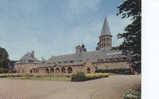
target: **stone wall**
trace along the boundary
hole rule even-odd
[[[30,73],[31,71],[31,69],[36,68],[40,66],[41,66],[41,64],[29,63],[23,63],[19,64],[15,64],[15,67],[14,68],[17,73],[25,73],[23,72],[27,73]]]
[[[96,70],[97,69],[114,69],[129,68],[129,64],[126,62],[106,62],[108,63],[104,62],[92,63],[91,62],[87,60],[84,64],[76,65],[60,65],[52,66],[48,65],[48,66],[44,64],[37,64],[33,63],[23,64],[17,64],[15,65],[15,69],[17,73],[32,73],[47,74],[70,74],[80,72],[90,73],[94,73]]]

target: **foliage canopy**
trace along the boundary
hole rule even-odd
[[[7,71],[9,68],[9,62],[10,64],[9,58],[8,51],[7,53],[6,49],[0,47],[0,70],[3,71]]]
[[[121,15],[122,18],[130,18],[132,21],[133,22],[129,24],[125,29],[125,33],[120,33],[119,32],[118,37],[124,39],[123,43],[120,46],[121,51],[122,49],[123,54],[127,55],[128,57],[129,62],[135,71],[140,73],[141,71],[141,0],[124,0],[124,1],[119,7],[118,5],[119,13],[118,11],[117,15]]]

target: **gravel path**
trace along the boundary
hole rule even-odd
[[[141,78],[141,76],[131,75],[114,75],[116,76],[111,76],[107,78],[100,79],[82,82],[72,82],[52,81],[48,81],[28,80],[14,80],[4,79],[0,79],[0,99],[45,99],[122,99],[123,95],[126,90],[139,84],[140,84]]]

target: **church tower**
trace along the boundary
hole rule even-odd
[[[96,50],[100,50],[111,49],[112,47],[112,37],[109,26],[107,19],[108,18],[105,18],[101,33],[101,35],[100,35],[98,44]]]

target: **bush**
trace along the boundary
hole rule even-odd
[[[97,68],[96,73],[110,73],[123,74],[132,74],[130,69],[124,69],[120,68],[122,69],[98,69]]]
[[[129,90],[125,93],[124,98],[125,99],[141,99],[141,90],[140,89],[138,90]]]
[[[73,74],[71,78],[71,81],[83,81],[87,80],[87,79],[84,73],[82,72],[78,72],[77,74]]]

